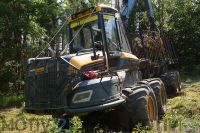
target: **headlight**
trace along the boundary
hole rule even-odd
[[[90,101],[93,91],[91,90],[87,90],[89,91],[85,91],[76,93],[75,94],[72,100],[73,103],[79,103],[86,102]]]

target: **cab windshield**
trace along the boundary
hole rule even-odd
[[[86,23],[81,23],[81,21],[76,22],[76,27],[75,25],[72,29],[72,33],[73,43],[70,48],[70,53],[76,53],[80,51],[84,51],[84,49],[91,49],[92,52],[92,49],[96,43],[97,42],[101,42],[102,44],[102,37],[101,32],[94,30],[95,29],[101,29],[101,27],[99,27],[98,19],[97,18],[91,21],[89,19],[84,21],[88,22]],[[115,17],[110,15],[103,15],[104,21],[105,30],[106,34],[106,39],[105,37],[108,46],[108,50],[111,51],[121,50],[120,49],[119,44],[119,38],[117,32],[117,28],[116,24]]]

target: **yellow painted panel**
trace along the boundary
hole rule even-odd
[[[115,17],[111,15],[103,15],[104,19],[115,19]]]
[[[129,53],[123,52],[121,52],[121,54],[120,58],[129,58],[137,60],[140,60],[134,55]]]
[[[103,59],[92,60],[91,57],[92,55],[93,57],[93,53],[91,54],[87,54],[73,57],[70,59],[70,63],[77,67],[79,69],[84,66],[90,64],[98,62],[103,61]],[[102,52],[97,52],[97,56],[99,54],[101,56],[102,56]]]
[[[100,6],[96,6],[95,9],[91,9],[86,11],[81,12],[77,14],[72,15],[69,19],[69,21],[70,23],[76,21],[77,21],[77,20],[90,15],[92,12],[92,14],[96,14],[98,12],[102,10],[102,8],[108,8],[116,11],[117,12],[118,12],[117,9],[114,8],[106,5],[98,5]],[[94,12],[91,11],[95,10],[94,11]],[[75,18],[72,17],[73,15],[74,17]]]
[[[97,11],[92,12],[94,13],[88,11],[87,12],[78,14],[77,16],[73,18],[73,16],[72,18],[73,14],[69,19],[69,23],[71,23],[77,21],[81,19],[86,18],[89,16],[96,15]]]
[[[94,15],[96,16],[92,16],[88,18],[89,17],[87,17],[74,21],[70,24],[70,28],[72,28],[83,25],[83,24],[88,23],[94,21],[98,19],[98,16]],[[104,19],[115,19],[115,17],[110,15],[103,15],[104,17]]]
[[[98,16],[94,15],[96,16],[92,16],[88,18],[87,17],[73,22],[70,24],[70,28],[73,28],[84,24],[90,22],[94,21],[98,19]]]
[[[103,59],[92,60],[91,57],[92,55],[93,57],[93,53],[91,54],[87,54],[73,57],[70,59],[70,63],[77,67],[79,69],[84,66],[90,64],[98,62],[103,61]],[[123,52],[121,52],[120,58],[123,59],[129,59],[140,60],[134,55],[129,53]],[[97,52],[97,56],[99,54],[101,56],[102,56],[102,52]]]

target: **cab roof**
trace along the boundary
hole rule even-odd
[[[91,14],[91,13],[94,14],[98,12],[102,11],[103,13],[114,14],[118,12],[118,10],[112,7],[107,5],[102,4],[95,7],[92,7],[85,10],[83,10],[74,14],[73,13],[69,19],[69,23],[79,19],[87,16]]]

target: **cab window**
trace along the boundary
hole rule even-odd
[[[119,41],[119,39],[117,35],[118,35],[117,32],[117,28],[115,18],[114,16],[104,15],[104,22],[106,34],[106,38],[109,50],[111,51],[120,50]]]
[[[92,40],[92,39],[94,36],[92,32],[91,33],[91,28],[97,28],[98,26],[98,25],[97,21],[92,21],[94,22],[87,23],[87,25],[77,27],[72,29],[72,38],[74,38],[73,43],[70,50],[72,52],[70,53],[75,53],[81,50],[85,49],[89,49],[93,47]]]

